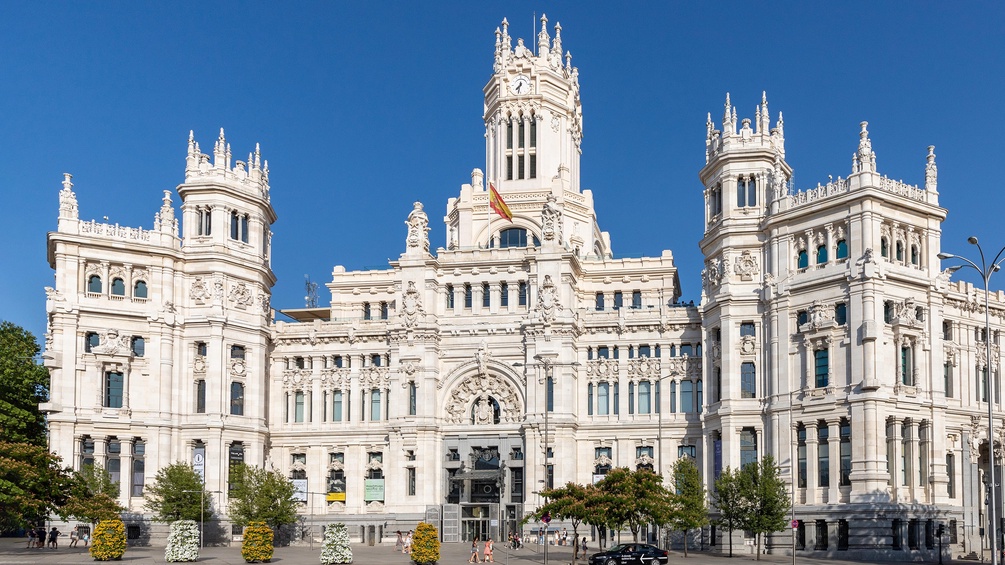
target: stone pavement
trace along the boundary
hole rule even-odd
[[[38,564],[69,565],[96,565],[84,547],[68,548],[64,544],[58,549],[26,549],[27,538],[0,538],[0,565],[34,565]],[[744,547],[734,549],[734,558],[712,553],[693,552],[685,559],[682,552],[671,552],[670,563],[684,565],[753,565],[760,563],[767,565],[785,565],[793,563],[790,556],[763,555],[759,563]],[[370,546],[353,544],[354,565],[410,565],[409,557],[393,550],[393,544]],[[496,543],[495,562],[501,565],[527,565],[544,563],[543,546],[532,545],[514,552]],[[283,565],[319,565],[320,545],[313,547],[281,547],[276,549],[271,563]],[[227,547],[207,547],[201,553],[199,562],[211,565],[246,565],[241,557],[239,544]],[[120,563],[131,565],[164,564],[164,547],[129,547]],[[441,544],[440,565],[464,565],[469,557],[470,545],[462,543]],[[571,563],[571,547],[549,546],[548,565],[566,565]],[[797,565],[849,564],[857,562],[797,557]],[[586,564],[581,558],[578,564]]]

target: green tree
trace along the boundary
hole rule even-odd
[[[545,490],[541,494],[548,501],[538,508],[524,520],[524,524],[531,519],[539,520],[547,513],[553,518],[570,521],[573,527],[574,540],[579,540],[578,533],[578,527],[583,523],[594,523],[598,518],[594,502],[598,499],[598,490],[592,485],[586,486],[570,482],[564,486],[554,489]],[[572,557],[575,564],[578,552]]]
[[[0,440],[0,531],[13,529],[38,522],[54,512],[65,503],[73,482],[70,470],[62,467],[60,458],[48,451],[45,447],[26,442],[15,442]]]
[[[674,462],[671,480],[675,490],[671,495],[672,504],[669,519],[669,524],[672,529],[684,532],[684,556],[687,557],[688,545],[688,533],[691,529],[703,527],[709,523],[708,507],[706,501],[706,491],[703,484],[696,463],[689,457],[683,457]]]
[[[617,468],[610,471],[596,486],[599,492],[595,505],[606,515],[605,525],[620,529],[627,527],[633,534],[633,540],[637,542],[641,525],[652,523],[661,525],[667,522],[670,497],[662,482],[662,477],[645,468],[633,471],[626,468]]]
[[[155,521],[172,522],[178,520],[192,520],[198,522],[211,515],[210,498],[207,494],[201,478],[190,464],[183,462],[176,462],[160,469],[151,485],[146,488],[146,509],[153,513]]]
[[[762,538],[764,534],[783,530],[786,526],[786,517],[790,507],[790,501],[785,484],[780,477],[780,470],[771,455],[765,455],[760,462],[748,464],[741,471],[741,492],[746,499],[749,510],[744,514],[743,527],[754,533],[757,539],[757,559],[760,559]]]
[[[749,512],[748,501],[743,495],[741,487],[741,471],[726,467],[715,481],[714,490],[711,494],[712,503],[718,513],[718,518],[714,521],[716,525],[725,528],[729,534],[729,557],[733,555],[732,537],[733,531],[743,526],[745,516]]]
[[[117,501],[120,493],[120,483],[112,480],[108,471],[99,465],[84,465],[80,471],[73,473],[69,497],[64,504],[58,511],[59,515],[65,518],[72,517],[94,523],[102,520],[119,518],[120,513],[124,511]]]
[[[41,350],[33,335],[19,326],[3,320],[0,324],[0,427],[5,441],[16,443],[25,443],[42,447],[47,445],[45,418],[39,409],[39,403],[44,402],[48,399],[49,374],[46,368],[34,361]]]
[[[253,521],[264,522],[274,530],[285,524],[296,523],[296,511],[298,503],[293,497],[295,490],[293,483],[279,472],[266,470],[259,467],[241,464],[237,472],[237,480],[230,494],[229,516],[237,525],[244,526]]]

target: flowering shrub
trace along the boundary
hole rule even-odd
[[[344,523],[338,523],[325,528],[325,532],[324,543],[320,558],[321,563],[325,565],[342,564],[352,563],[353,557],[349,542],[349,537],[347,528]]]
[[[119,519],[100,520],[93,531],[89,553],[93,559],[98,561],[119,560],[126,551],[126,536],[124,523]]]
[[[196,522],[192,520],[179,520],[171,523],[165,551],[165,561],[170,562],[187,562],[199,560],[199,530]]]
[[[433,564],[437,562],[440,556],[440,544],[436,527],[428,523],[420,522],[417,526],[413,537],[411,558],[413,562],[419,565],[424,565]]]
[[[258,562],[269,562],[273,554],[273,531],[263,522],[250,522],[244,531],[241,554],[245,561],[249,563]]]

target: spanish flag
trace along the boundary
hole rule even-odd
[[[510,221],[512,221],[512,213],[507,205],[495,188],[491,182],[490,185],[490,198],[489,202],[490,206],[496,213]]]

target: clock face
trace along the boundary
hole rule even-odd
[[[529,94],[531,87],[530,79],[526,76],[521,74],[514,79],[510,86],[511,91],[515,94],[520,95]]]

